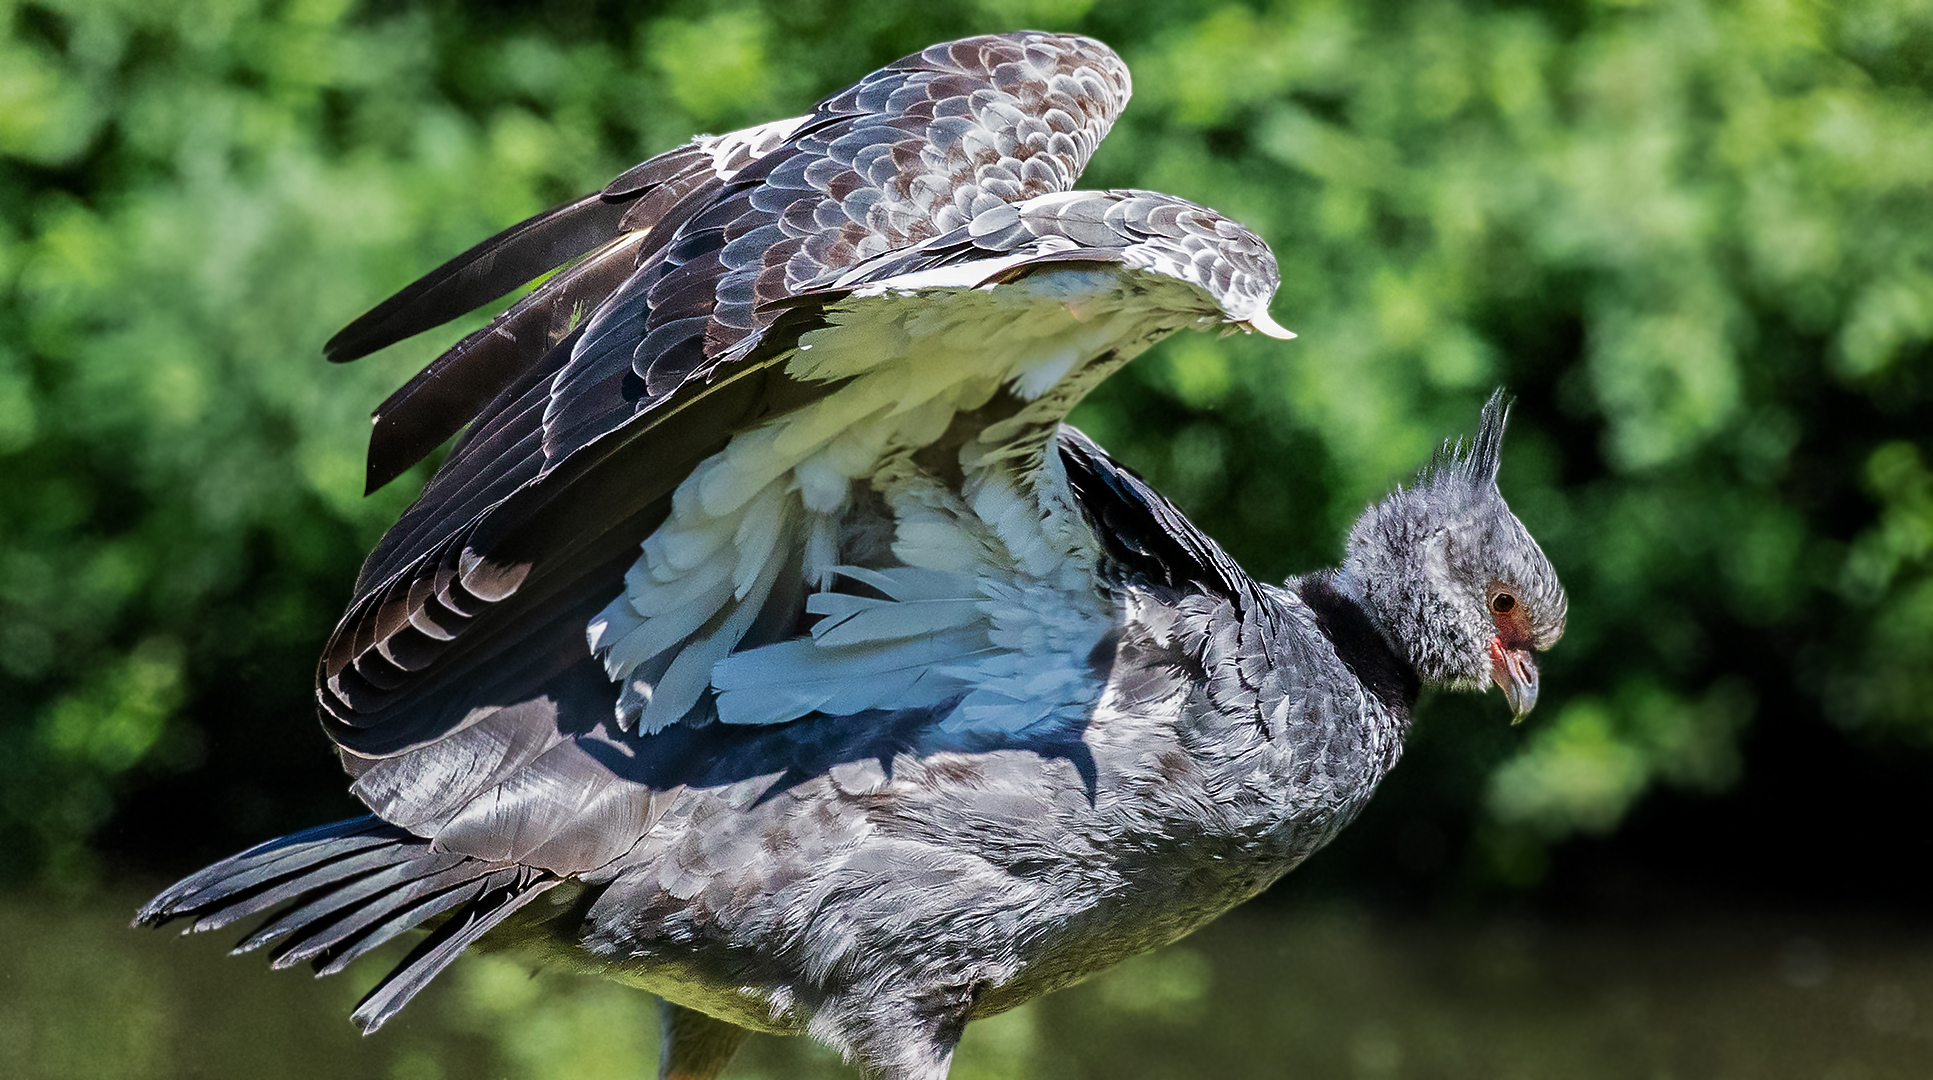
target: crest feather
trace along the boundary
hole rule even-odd
[[[1461,437],[1453,443],[1446,441],[1425,470],[1421,482],[1428,485],[1447,479],[1457,480],[1476,490],[1495,489],[1500,464],[1501,444],[1512,399],[1499,387],[1483,407],[1478,434],[1467,445]]]

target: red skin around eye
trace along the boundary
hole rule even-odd
[[[1532,647],[1533,636],[1529,625],[1529,621],[1525,616],[1525,606],[1520,601],[1507,613],[1498,613],[1493,610],[1492,616],[1497,629],[1496,642],[1506,649],[1526,650]]]

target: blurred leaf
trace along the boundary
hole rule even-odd
[[[761,122],[774,88],[768,63],[766,39],[770,29],[761,12],[750,8],[721,11],[697,22],[665,17],[653,26],[650,60],[666,75],[673,96],[699,125],[714,125],[722,120]]]
[[[124,771],[136,763],[159,741],[166,723],[182,699],[182,651],[178,643],[160,639],[144,642],[131,654],[109,668],[85,690],[59,700],[41,717],[40,738],[51,753],[70,761],[93,765],[110,774]]]

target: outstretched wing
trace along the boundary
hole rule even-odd
[[[1096,541],[1079,489],[1093,469],[1068,470],[1061,455],[1044,453],[1067,410],[1104,375],[1174,329],[1259,323],[1275,278],[1272,259],[1254,236],[1180,200],[1136,191],[1047,196],[995,215],[1011,251],[969,227],[830,279],[824,287],[787,301],[784,318],[736,364],[776,350],[762,371],[820,393],[734,433],[691,431],[697,465],[680,469],[642,545],[609,555],[587,589],[551,594],[490,663],[440,687],[435,741],[398,753],[351,756],[358,792],[380,815],[464,854],[578,872],[618,857],[649,828],[684,741],[672,732],[718,721],[750,728],[811,716],[920,716],[943,731],[1000,738],[1082,715],[1100,689],[1089,661],[1117,617],[1099,567],[1122,556]],[[626,484],[649,483],[671,448],[659,446],[656,459],[611,457],[578,487],[621,498]],[[1116,223],[1072,241],[1067,222],[1108,222]],[[579,510],[563,499],[544,525]]]
[[[367,316],[340,355],[436,320],[504,285],[497,264],[539,265],[580,244],[598,245],[386,404],[395,447],[436,438],[454,416],[475,418],[423,495],[373,553],[321,664],[317,699],[362,798],[382,817],[461,855],[576,874],[610,863],[643,837],[696,756],[715,760],[723,736],[690,734],[707,724],[750,733],[802,716],[911,718],[936,730],[993,737],[1080,715],[1097,689],[1089,661],[1115,616],[1096,568],[1103,557],[1059,455],[1044,453],[1067,410],[1102,377],[1169,332],[1187,327],[1277,330],[1265,312],[1277,271],[1265,244],[1219,215],[1165,195],[1066,191],[1127,95],[1126,73],[1106,47],[1084,39],[1025,33],[940,45],[883,70],[799,119],[673,151],[597,197],[633,200],[611,236],[602,201],[521,226]]]
[[[436,477],[371,556],[320,666],[318,698],[328,733],[351,754],[387,755],[437,738],[519,691],[492,678],[546,612],[589,591],[613,592],[624,565],[669,510],[669,495],[685,475],[739,432],[828,392],[829,386],[794,381],[744,344],[784,313],[765,304],[830,271],[940,233],[995,204],[1069,187],[1128,96],[1127,71],[1109,49],[1086,38],[1017,33],[938,45],[883,69],[798,120],[673,152],[599,197],[635,199],[616,236],[438,363],[379,414],[372,480],[433,439],[495,388]],[[441,320],[506,283],[485,262],[536,267],[572,247],[552,237],[596,235],[609,212],[586,201],[560,215],[585,227],[523,225],[360,320],[340,356]],[[699,162],[723,143],[746,149],[742,169]]]

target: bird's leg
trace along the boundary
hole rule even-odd
[[[956,1031],[951,1037],[934,1040],[922,1037],[922,1033],[912,1033],[877,1045],[860,1048],[856,1056],[864,1080],[946,1080],[959,1035]]]
[[[658,1080],[714,1080],[724,1068],[749,1033],[746,1029],[668,1001],[662,1001],[660,1010],[661,1046]]]
[[[866,1019],[852,1043],[852,1055],[866,1080],[946,1080],[954,1052],[984,985],[978,980],[932,986],[900,1000],[875,1000],[866,1004]]]

